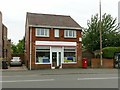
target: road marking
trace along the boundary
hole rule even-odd
[[[40,76],[36,74],[32,74],[30,75],[19,75],[7,76],[2,75],[4,76],[0,76],[1,77],[24,77],[22,76],[27,77],[36,76]]]
[[[38,80],[20,80],[8,81],[0,81],[0,82],[4,83],[15,82],[33,82],[46,81],[54,81],[56,79],[40,79]]]
[[[118,77],[107,77],[101,78],[103,77],[99,78],[79,78],[76,80],[97,80],[110,79],[118,79]]]

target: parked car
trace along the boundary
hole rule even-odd
[[[12,59],[10,61],[10,66],[16,65],[14,66],[18,65],[22,66],[22,59],[21,61],[20,57],[12,57]]]

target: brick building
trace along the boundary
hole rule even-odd
[[[25,63],[29,70],[30,69],[36,69],[49,68],[53,69],[54,68],[67,68],[80,67],[81,63],[82,56],[81,35],[82,30],[79,24],[73,20],[70,16],[59,15],[43,14],[31,13],[27,13],[26,17],[25,42]]]
[[[9,61],[11,58],[11,40],[9,40],[7,35],[8,33],[7,34],[8,30],[7,28],[2,22],[2,14],[0,11],[0,59],[1,57],[4,61],[5,60]]]

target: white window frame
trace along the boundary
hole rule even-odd
[[[59,37],[59,29],[54,29],[54,37]]]
[[[36,62],[36,58],[37,60],[36,56],[36,52],[40,51],[38,50],[37,49],[36,51],[37,47],[43,47],[44,49],[44,46],[37,46],[35,48],[35,60],[35,64],[51,64],[51,61],[47,63],[40,63]],[[49,48],[50,48],[50,47],[49,46]]]
[[[76,30],[64,30],[64,37],[67,38],[76,38]]]
[[[77,56],[76,51],[77,51],[76,47],[64,47],[64,50],[67,49],[75,49],[75,51],[69,51],[71,52],[75,52],[75,58],[76,58],[75,62],[64,62],[64,58],[63,60],[63,64],[76,64],[77,62]],[[66,51],[62,52],[64,53]],[[65,57],[65,55],[62,56]]]
[[[36,36],[39,37],[49,37],[49,29],[43,28],[36,28]]]

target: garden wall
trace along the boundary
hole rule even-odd
[[[103,60],[103,64],[102,68],[113,68],[114,66],[114,60],[112,59],[101,59]],[[91,61],[91,68],[101,68],[100,59],[96,58],[93,58]]]

